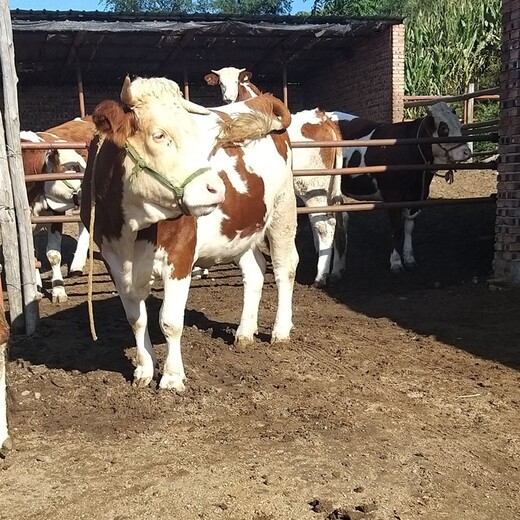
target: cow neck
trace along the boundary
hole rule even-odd
[[[148,165],[129,141],[125,141],[125,150],[127,154],[134,162],[134,166],[131,173],[132,177],[136,176],[141,171],[146,172],[161,184],[175,194],[175,195],[183,213],[186,212],[182,202],[185,186],[195,178],[206,172],[211,168],[205,167],[200,168],[194,172],[185,180],[179,185],[172,183],[165,175]]]

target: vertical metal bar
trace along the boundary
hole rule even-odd
[[[470,124],[474,123],[474,96],[467,101],[467,109],[466,120],[467,118],[466,124]],[[475,90],[475,84],[471,82],[468,86],[468,94],[473,94]],[[474,144],[472,141],[467,143],[469,147],[472,154],[474,149]]]
[[[189,100],[190,98],[189,79],[188,75],[188,71],[186,65],[184,65],[183,68],[183,81],[184,85],[183,86],[185,100]]]
[[[285,61],[284,60],[283,66],[282,77],[283,97],[283,101],[286,107],[288,107],[288,96],[287,75],[287,65]]]

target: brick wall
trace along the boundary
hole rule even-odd
[[[503,15],[502,67],[500,84],[501,88],[499,142],[500,161],[498,167],[498,192],[495,239],[494,276],[516,284],[520,284],[520,2],[516,0],[503,0]]]
[[[325,65],[322,69],[313,72],[312,77],[303,86],[303,98],[307,108],[318,106],[328,110],[340,110],[384,122],[401,121],[403,116],[404,76],[404,25],[396,25],[364,39],[359,37],[353,44],[343,61]]]

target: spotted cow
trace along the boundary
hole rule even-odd
[[[28,197],[32,215],[35,216],[63,214],[67,211],[79,207],[81,194],[81,180],[58,180],[42,182],[27,182]],[[26,177],[36,174],[45,173],[61,173],[67,171],[84,172],[86,164],[85,159],[74,150],[56,149],[42,150],[22,149],[22,158]],[[48,234],[46,253],[52,272],[52,303],[61,303],[67,300],[61,269],[61,249],[62,223],[54,223],[43,226],[39,225],[32,226],[34,234],[45,226]],[[71,267],[71,271],[83,269],[88,247],[88,234],[81,223],[77,247]],[[42,142],[59,144],[65,141],[56,135],[46,132],[31,132],[23,131],[20,135],[22,143],[26,142],[38,143]],[[40,298],[43,294],[42,283],[38,268],[36,272],[37,293]]]
[[[320,141],[336,141],[341,139],[338,129],[324,112],[317,108],[292,114],[292,120],[288,130],[291,141],[307,142]],[[336,219],[334,213],[310,213],[309,217],[313,234],[314,244],[318,256],[316,277],[314,283],[318,286],[324,286],[329,280]],[[340,201],[340,175],[334,176],[294,176],[294,190],[299,199],[309,208],[331,205]],[[209,86],[220,86],[223,99],[226,103],[250,99],[260,95],[260,90],[251,82],[252,72],[232,67],[227,67],[219,70],[213,70],[203,78]],[[293,150],[293,170],[317,169],[332,169],[341,167],[342,157],[340,148],[298,148]]]
[[[430,185],[435,174],[433,170],[423,170],[420,165],[429,164],[454,164],[468,159],[472,153],[466,142],[461,143],[405,145],[380,147],[344,147],[343,152],[344,167],[358,167],[384,165],[418,165],[417,169],[412,170],[390,171],[375,174],[343,175],[341,179],[341,190],[344,195],[359,200],[378,200],[386,202],[397,202],[420,201],[428,198]],[[427,115],[412,121],[393,123],[380,123],[368,120],[344,112],[328,112],[327,114],[339,127],[343,140],[395,139],[461,136],[461,124],[451,107],[444,102],[439,102],[432,105]],[[392,232],[394,248],[390,256],[390,268],[394,273],[415,266],[415,261],[412,244],[412,235],[415,219],[420,211],[416,208],[393,208],[387,210]],[[333,271],[337,277],[344,267],[346,248],[337,247],[341,251],[335,258]]]
[[[244,282],[244,307],[235,340],[238,344],[251,343],[257,330],[257,318],[265,270],[265,260],[261,250],[268,246],[278,290],[278,309],[272,333],[272,341],[288,341],[292,323],[292,292],[298,257],[295,246],[296,210],[292,189],[291,148],[285,129],[290,121],[290,115],[281,102],[270,96],[260,96],[254,102],[238,103],[210,111],[185,100],[175,82],[162,78],[126,80],[121,93],[121,103],[106,101],[95,107],[93,117],[100,136],[92,144],[85,176],[81,212],[85,224],[89,225],[91,188],[96,195],[94,236],[114,281],[136,339],[137,355],[134,385],[147,386],[155,375],[156,359],[148,331],[145,301],[154,278],[163,279],[164,299],[159,315],[160,325],[167,342],[167,354],[159,387],[183,391],[185,376],[180,344],[186,303],[194,264],[206,267],[219,263],[236,262],[242,271]]]

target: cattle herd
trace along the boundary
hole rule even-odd
[[[91,116],[68,122],[42,132],[22,132],[22,142],[90,142],[88,158],[84,150],[22,150],[25,174],[71,171],[84,172],[84,182],[60,180],[26,184],[33,216],[61,213],[80,206],[82,223],[71,272],[82,272],[88,251],[88,230],[94,214],[93,238],[113,279],[135,337],[137,352],[134,384],[146,387],[155,376],[156,360],[147,325],[146,301],[154,278],[162,279],[165,294],[158,319],[168,347],[159,387],[183,391],[185,376],[181,353],[181,340],[186,302],[192,277],[218,263],[236,263],[242,272],[244,290],[242,315],[234,338],[237,345],[254,341],[267,257],[272,265],[278,293],[277,310],[270,341],[288,341],[292,325],[292,295],[298,256],[295,245],[296,225],[296,196],[310,209],[340,203],[346,198],[400,202],[426,199],[434,173],[419,166],[430,163],[454,163],[469,159],[470,150],[466,143],[415,145],[381,148],[365,147],[291,148],[291,140],[303,142],[461,136],[461,123],[445,102],[435,103],[425,117],[409,122],[386,124],[373,122],[343,112],[314,109],[291,114],[282,102],[270,94],[263,94],[251,81],[251,72],[229,66],[204,76],[209,86],[220,86],[225,106],[205,108],[184,99],[176,82],[163,78],[125,80],[119,101],[104,101],[95,108]],[[347,214],[315,212],[309,214],[317,256],[316,286],[337,282],[344,272]],[[417,211],[410,209],[392,209],[388,211],[395,246],[390,256],[390,267],[394,272],[414,265],[412,231]],[[48,225],[47,257],[52,268],[52,301],[59,303],[67,299],[61,271],[61,226]],[[418,168],[379,174],[294,176],[291,170],[324,169],[406,163]]]

